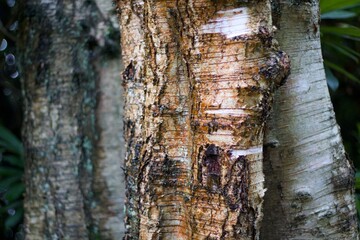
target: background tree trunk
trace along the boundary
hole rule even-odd
[[[123,88],[120,81],[120,72],[123,68],[120,56],[120,35],[117,15],[112,1],[96,0],[95,2],[100,12],[99,13],[103,18],[92,27],[96,32],[98,43],[102,52],[95,60],[96,71],[98,75],[97,94],[96,122],[98,137],[95,147],[93,187],[97,205],[93,211],[93,216],[101,239],[122,239],[125,233],[124,217],[125,181],[123,169],[125,153],[125,143],[123,137]]]
[[[322,60],[319,31],[319,8],[318,1],[303,1],[283,0],[273,2],[273,9],[274,23],[279,29],[276,35],[282,49],[288,53],[291,58],[292,65],[291,74],[287,82],[277,93],[275,97],[274,109],[267,127],[265,146],[265,184],[268,189],[265,195],[264,219],[261,232],[262,239],[358,239],[356,211],[354,201],[354,192],[353,187],[354,171],[350,163],[346,158],[339,131],[335,118],[327,87]]]
[[[127,196],[127,239],[258,239],[264,190],[262,164],[263,127],[269,111],[273,92],[286,76],[289,69],[288,57],[276,48],[272,41],[271,11],[269,1],[242,3],[237,1],[119,1],[122,36],[123,62],[126,67],[123,76],[126,89],[125,118],[125,134],[128,145],[126,160]]]
[[[23,137],[26,153],[25,180],[26,184],[25,209],[25,227],[27,239],[120,239],[123,231],[121,202],[123,198],[121,191],[121,161],[123,144],[121,134],[122,124],[120,119],[121,105],[121,87],[119,81],[119,35],[117,23],[109,18],[110,5],[103,3],[99,4],[89,1],[68,1],[26,1],[22,3],[21,32],[19,46],[22,57],[22,81],[24,96],[24,116]]]

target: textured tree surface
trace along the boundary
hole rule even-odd
[[[123,76],[126,93],[125,114],[125,136],[127,144],[126,163],[127,194],[126,213],[127,239],[258,239],[264,192],[264,179],[262,167],[263,131],[265,122],[270,110],[273,92],[283,81],[289,70],[289,60],[285,53],[279,51],[272,38],[273,32],[269,1],[212,1],[208,0],[196,1],[125,1],[118,1],[122,34],[122,52],[125,69]]]
[[[22,1],[21,32],[19,44],[22,57],[22,81],[24,96],[24,118],[23,137],[26,153],[25,180],[26,184],[25,209],[25,223],[26,239],[120,239],[123,231],[122,223],[121,192],[121,166],[120,162],[122,149],[120,112],[121,108],[120,94],[121,88],[118,75],[120,70],[119,58],[118,27],[108,16],[111,5],[82,0],[46,1]]]
[[[290,56],[292,64],[291,74],[285,85],[278,91],[275,97],[274,108],[269,121],[266,133],[264,166],[266,179],[265,185],[268,190],[265,195],[264,214],[261,235],[264,240],[273,239],[358,239],[356,211],[354,201],[353,178],[353,169],[346,157],[327,88],[321,53],[319,33],[319,10],[318,1],[301,1],[283,0],[273,2],[273,14],[274,22],[278,29],[276,36],[280,45]]]

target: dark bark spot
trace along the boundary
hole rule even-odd
[[[213,120],[208,123],[207,122],[208,129],[208,133],[211,134],[213,132],[217,131],[219,126],[219,124],[214,118]]]
[[[263,45],[269,48],[272,46],[272,42],[273,36],[272,31],[267,28],[268,27],[260,26],[258,30],[258,34],[257,34]]]
[[[90,51],[94,51],[94,48],[95,50],[97,46],[98,48],[98,43],[96,38],[94,36],[90,35],[87,38],[86,45],[85,43],[86,48],[90,50]]]
[[[265,123],[267,119],[270,114],[272,105],[272,98],[269,92],[264,92],[263,95],[260,105],[260,106],[262,110],[260,122]]]
[[[231,40],[236,41],[245,41],[249,39],[249,36],[247,35],[238,35],[240,36],[235,36],[231,38]]]
[[[207,148],[205,152],[205,156],[208,158],[212,158],[220,156],[219,155],[219,149],[216,145],[212,144],[210,144]]]
[[[309,191],[305,190],[300,190],[296,192],[296,198],[302,202],[310,201],[312,198],[312,196]]]
[[[194,131],[196,131],[200,125],[199,121],[197,120],[192,120],[191,123],[191,129]]]
[[[163,186],[176,186],[177,182],[177,180],[180,176],[182,171],[181,170],[177,165],[176,161],[175,161],[171,159],[166,156],[162,164],[162,171],[161,177],[163,182]]]
[[[134,153],[134,159],[138,160],[140,156],[142,145],[143,144],[137,143],[135,146],[135,152],[134,150],[135,155]]]
[[[220,161],[220,153],[221,149],[217,146],[213,144],[209,144],[211,145],[208,145],[205,151],[205,155],[203,159],[203,166],[206,170],[202,173],[206,175],[206,184],[207,188],[211,191],[216,191],[220,189],[221,164]]]
[[[131,61],[129,65],[126,68],[122,75],[123,75],[123,79],[125,82],[130,80],[131,81],[135,80],[134,79],[135,73],[135,66],[133,65],[133,61]]]
[[[231,168],[229,174],[229,180],[224,188],[224,195],[228,205],[231,210],[240,209],[241,212],[248,212],[248,207],[249,209],[248,202],[248,165],[246,161],[246,156],[239,156],[234,163]]]
[[[264,148],[276,148],[280,146],[280,144],[278,140],[274,139],[270,141],[265,143],[264,146]]]
[[[202,173],[202,166],[203,162],[199,160],[202,158],[200,157],[203,151],[203,146],[200,146],[198,153],[197,159],[199,159],[198,164],[197,162],[198,166],[198,183],[202,183],[203,182]]]
[[[305,221],[307,217],[305,214],[299,214],[294,217],[294,221],[298,224],[300,224],[300,223]]]

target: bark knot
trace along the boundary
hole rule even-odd
[[[260,72],[261,76],[262,76],[268,80],[269,80],[276,86],[274,87],[278,87],[284,84],[286,80],[290,73],[290,59],[288,55],[284,52],[282,51],[275,51],[277,52],[272,52],[266,61],[264,65],[260,68]]]

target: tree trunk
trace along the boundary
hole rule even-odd
[[[269,1],[261,1],[245,3],[237,1],[142,1],[138,0],[130,1],[118,0],[122,35],[123,62],[126,67],[123,76],[126,89],[125,116],[125,136],[128,146],[126,161],[127,195],[126,211],[127,239],[258,239],[264,194],[262,164],[263,129],[275,88],[282,83],[289,70],[289,62],[286,54],[278,50],[272,39],[271,11]]]
[[[279,29],[276,35],[281,47],[291,56],[292,67],[290,76],[287,82],[277,93],[275,97],[274,109],[267,127],[265,146],[265,171],[267,192],[265,196],[264,217],[261,234],[262,239],[358,239],[356,210],[354,202],[353,175],[353,168],[346,157],[327,88],[322,59],[319,32],[319,8],[318,1],[298,1],[298,5],[291,0],[273,1],[273,10],[274,22]]]
[[[25,223],[26,239],[120,239],[122,235],[121,219],[122,213],[121,204],[122,194],[118,184],[121,183],[121,160],[123,143],[121,139],[121,101],[120,96],[121,88],[118,75],[119,65],[118,27],[108,17],[110,6],[89,1],[76,0],[58,1],[36,1],[22,2],[21,31],[19,46],[22,56],[22,81],[24,96],[24,116],[23,137],[26,153],[25,180],[26,184],[25,209]]]

